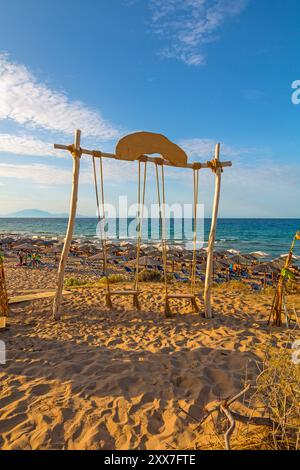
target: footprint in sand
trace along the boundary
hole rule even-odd
[[[38,384],[40,385],[36,385],[31,388],[31,394],[39,396],[47,394],[51,389],[50,385],[44,384]]]

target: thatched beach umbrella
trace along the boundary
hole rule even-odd
[[[227,259],[232,263],[242,265],[251,265],[254,259],[254,258],[249,256],[249,255],[236,254]]]
[[[46,249],[46,253],[53,254],[58,254],[62,252],[63,246],[52,246],[54,247],[50,247]]]
[[[251,270],[253,274],[263,274],[264,276],[264,288],[266,287],[267,281],[267,274],[272,274],[272,280],[274,280],[274,275],[279,273],[281,270],[283,266],[282,262],[276,260],[275,262],[269,262],[261,263],[257,265],[252,267]]]
[[[254,273],[273,273],[278,272],[279,269],[271,263],[262,263],[252,267],[251,270]]]
[[[44,246],[46,247],[54,245],[56,243],[52,240],[40,240],[36,242],[34,242],[35,245],[40,246]]]
[[[228,256],[229,252],[228,254],[228,250],[216,250],[215,253],[216,258],[224,257]]]
[[[33,246],[34,245],[28,243],[24,243],[24,244],[19,245],[15,247],[15,248],[19,250],[36,251],[37,249],[37,247]]]
[[[284,267],[285,263],[285,259],[280,257],[278,258],[276,258],[271,261],[270,262],[271,265],[275,267],[279,270],[280,270]]]
[[[251,255],[258,259],[261,258],[266,258],[270,256],[269,254],[261,251],[256,251],[258,252],[251,252],[250,255]]]
[[[240,254],[240,251],[238,250],[232,249],[228,249],[227,252],[234,255],[239,254]]]
[[[0,242],[2,244],[9,245],[7,244],[12,244],[16,240],[10,237],[5,237],[1,239]]]
[[[104,259],[103,252],[99,252],[101,253],[98,253],[88,257],[88,260],[90,260],[94,261],[99,260],[103,261]],[[112,254],[107,253],[106,259],[118,259],[119,257],[111,255]]]
[[[291,258],[291,259],[296,261],[300,260],[300,256],[295,255],[293,254]],[[286,259],[289,255],[289,253],[285,254],[280,255],[280,258],[282,258]]]
[[[213,263],[213,271],[215,272],[223,270],[228,268],[228,264],[223,260],[215,260]],[[201,263],[203,264],[198,265],[198,269],[201,271],[205,272],[207,264],[205,263]]]
[[[142,266],[156,267],[161,266],[162,262],[157,260],[150,257],[144,256],[139,259],[139,265]],[[135,260],[132,260],[127,263],[125,263],[129,266],[135,266],[137,262],[137,259],[133,259]]]
[[[36,244],[36,240],[29,238],[23,238],[25,239],[21,239],[14,242],[14,247],[20,248],[19,247],[22,245],[28,244],[32,245]]]

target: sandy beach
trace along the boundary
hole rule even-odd
[[[163,314],[163,283],[140,283],[141,312],[133,310],[131,298],[116,297],[112,311],[105,307],[103,287],[79,287],[70,289],[63,301],[63,318],[59,323],[52,320],[52,298],[43,299],[11,305],[8,329],[0,333],[7,349],[7,363],[0,368],[1,391],[0,406],[0,449],[181,449],[223,448],[222,439],[212,436],[211,430],[201,432],[195,430],[196,420],[203,416],[204,408],[215,402],[232,396],[243,389],[246,380],[254,385],[268,342],[280,350],[298,333],[286,329],[268,327],[267,323],[272,297],[270,293],[258,293],[245,290],[240,291],[229,284],[216,287],[213,297],[214,319],[208,320],[192,312],[189,302],[172,301],[173,317],[166,319]],[[56,269],[32,269],[15,266],[15,260],[7,258],[4,263],[9,297],[31,292],[50,291],[55,287]],[[249,410],[244,397],[234,405],[235,409],[260,416],[259,410]],[[300,308],[300,294],[289,296],[289,302]],[[184,293],[189,287],[178,283],[172,289]],[[203,311],[202,293],[204,287],[199,285],[199,308]],[[239,426],[236,439],[242,434]],[[91,278],[82,271],[80,276]]]

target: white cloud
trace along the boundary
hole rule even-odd
[[[192,138],[194,139],[189,139],[181,140],[179,144],[186,152],[191,159],[199,158],[210,159],[214,156],[215,146],[217,142],[210,139]],[[234,148],[226,144],[221,143],[221,155],[232,158],[251,153],[257,152],[257,149],[243,148]]]
[[[298,217],[299,212],[298,203],[300,199],[300,166],[296,164],[292,165],[280,164],[270,161],[266,161],[259,165],[235,165],[231,168],[225,169],[223,177],[221,198],[224,216],[247,217]]]
[[[54,150],[53,144],[48,143],[30,136],[21,136],[10,134],[0,134],[0,152],[12,153],[17,155],[40,156],[48,156],[65,157],[62,153]]]
[[[72,181],[72,173],[71,169],[63,169],[55,166],[44,164],[22,164],[0,163],[0,178],[10,178],[20,180],[24,183],[35,184],[41,186],[51,186],[70,185]],[[103,166],[104,175],[105,179],[105,183],[124,183],[137,180],[136,172],[134,171],[131,163],[122,162],[120,168],[120,163],[113,161],[104,159]],[[91,160],[82,160],[80,174],[80,183],[89,185],[92,189],[94,185]],[[98,163],[96,166],[99,175]]]
[[[238,217],[245,218],[249,217],[274,218],[283,217],[287,218],[299,217],[300,183],[300,165],[279,164],[267,160],[255,165],[234,163],[232,167],[225,168],[222,177],[222,184],[219,217]],[[215,180],[214,174],[209,170],[201,170],[199,181],[199,202],[205,204],[205,217],[211,217]],[[172,174],[174,180],[177,176],[176,187],[172,202],[177,202],[178,193],[184,202],[192,201],[192,176],[187,170],[184,174],[181,170]]]
[[[72,134],[76,128],[80,128],[85,136],[95,137],[106,140],[112,139],[119,135],[119,130],[107,121],[103,119],[100,113],[87,107],[79,101],[71,101],[64,93],[52,90],[44,84],[39,82],[28,69],[23,65],[11,62],[6,54],[0,54],[0,120],[9,119],[19,124],[34,128],[39,128],[66,134]]]
[[[72,176],[71,171],[53,167],[49,165],[39,164],[35,164],[29,165],[25,164],[17,165],[19,164],[0,163],[0,178],[11,178],[15,179],[20,180],[27,183],[31,183],[48,186],[70,184]]]
[[[237,16],[244,10],[249,0],[151,0],[150,2],[152,13],[152,22],[153,30],[163,39],[167,41],[167,46],[161,50],[161,55],[167,58],[174,58],[180,60],[189,65],[202,65],[205,61],[205,55],[203,52],[203,46],[208,43],[216,39],[215,35],[220,27],[230,18]]]

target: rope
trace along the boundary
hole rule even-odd
[[[107,248],[105,232],[104,228],[105,224],[105,214],[104,187],[103,168],[102,161],[102,157],[100,157],[99,162],[100,176],[101,198],[102,215],[101,217],[99,192],[98,187],[96,166],[95,162],[95,158],[93,155],[92,159],[93,165],[93,170],[95,191],[97,210],[98,222],[100,226],[101,232],[101,239],[103,258],[103,271],[106,278],[107,287],[107,291],[110,292],[110,288],[108,276],[107,271]],[[103,220],[103,226],[101,225]]]
[[[221,163],[220,163],[218,159],[215,158],[210,161],[207,161],[208,168],[209,167],[212,171],[213,173],[217,173],[218,169],[221,169],[221,172],[223,172],[223,168]]]
[[[191,294],[195,295],[196,273],[196,267],[197,261],[196,257],[197,241],[197,208],[198,204],[199,182],[199,169],[193,169],[193,190],[194,194],[193,207],[194,225],[193,244],[193,254],[191,274]]]
[[[144,214],[145,196],[146,189],[147,167],[147,161],[145,161],[144,166],[143,184],[142,199],[142,209],[141,206],[141,162],[139,159],[138,164],[138,227],[137,250],[136,266],[135,281],[135,289],[138,290],[139,271],[139,267],[141,243],[142,239],[142,226]]]
[[[81,149],[76,149],[75,145],[73,144],[72,144],[67,147],[67,148],[70,153],[71,153],[74,158],[77,157],[81,158],[82,154],[82,149],[80,148]]]
[[[156,180],[157,192],[159,208],[159,222],[162,228],[161,233],[161,239],[162,255],[164,275],[165,293],[167,297],[168,292],[167,273],[167,255],[166,234],[166,210],[165,205],[166,207],[165,192],[165,186],[164,169],[163,162],[160,164],[161,168],[162,193],[162,202],[161,200],[160,183],[159,179],[158,164],[159,163],[155,162],[156,174]],[[162,203],[163,205],[163,211],[162,208]]]

